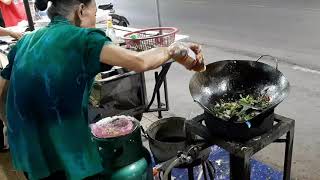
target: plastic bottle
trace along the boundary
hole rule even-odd
[[[106,35],[111,39],[114,44],[118,44],[117,37],[115,31],[113,27],[112,21],[112,17],[110,16],[108,16],[107,20],[107,24]]]
[[[187,69],[199,72],[202,72],[206,70],[206,67],[204,63],[202,62],[198,62],[196,59],[196,54],[189,48],[188,47],[187,51],[181,51],[181,54],[175,58],[174,59],[178,62],[186,67]]]

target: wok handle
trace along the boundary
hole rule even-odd
[[[276,61],[276,68],[278,71],[278,66],[279,62],[277,58],[273,56],[269,55],[262,55],[255,61],[257,62],[264,57],[271,57],[272,59]]]
[[[204,105],[199,101],[195,99],[194,98],[194,102],[195,102],[201,106],[199,107],[201,107],[205,110],[207,110],[207,112],[211,112],[212,114],[212,112],[209,108]]]

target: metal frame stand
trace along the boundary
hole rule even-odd
[[[275,115],[275,121],[276,123],[270,131],[266,133],[259,137],[254,138],[244,143],[232,142],[224,140],[218,137],[214,136],[210,134],[206,127],[201,124],[205,117],[203,114],[189,121],[186,121],[186,125],[187,131],[202,137],[210,145],[217,145],[228,151],[230,154],[230,179],[235,180],[249,180],[251,168],[250,167],[250,158],[256,153],[261,150],[265,147],[272,143],[285,143],[285,148],[284,169],[284,173],[283,180],[289,180],[291,173],[292,153],[293,147],[294,131],[295,121],[291,119],[279,115]],[[285,139],[280,139],[283,135],[287,135]]]
[[[34,24],[31,13],[29,2],[29,0],[23,0],[24,5],[27,17],[29,27],[28,27],[27,31],[31,31],[35,30],[34,25]]]
[[[168,111],[169,109],[169,101],[168,94],[167,81],[166,76],[172,64],[172,62],[168,62],[170,63],[167,63],[162,66],[162,69],[159,74],[159,72],[155,72],[155,76],[156,84],[155,83],[153,94],[151,99],[147,107],[145,112],[158,112],[158,118],[162,118],[162,111]],[[162,86],[163,84],[164,95],[165,101],[164,105],[161,101],[161,96],[160,89]],[[157,108],[151,109],[151,107],[156,97],[157,97]]]
[[[160,13],[160,9],[159,0],[156,0],[156,7],[157,11],[158,25],[160,27],[162,27],[161,17]]]
[[[167,82],[166,75],[171,65],[171,63],[168,63],[163,66],[161,72],[155,72],[156,85],[155,86],[153,94],[150,102],[146,109],[146,112],[158,112],[158,117],[160,120],[163,116],[162,115],[162,111],[168,111],[169,109],[168,91],[167,86]],[[160,9],[159,0],[155,0],[157,13],[158,25],[160,27],[162,27],[161,16]],[[162,103],[161,100],[160,88],[162,84],[163,82],[164,88],[165,104]],[[155,96],[157,96],[157,108],[155,109],[150,109],[150,108],[154,101]],[[162,34],[162,31],[160,31],[160,34]],[[164,109],[163,107],[164,105]]]

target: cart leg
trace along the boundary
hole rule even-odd
[[[168,180],[171,180],[172,172],[170,171],[168,175]]]
[[[205,161],[202,161],[202,167],[204,180],[207,180],[207,169]]]
[[[214,180],[215,178],[215,168],[209,159],[208,161],[207,159],[206,163],[208,171],[208,172],[210,179],[210,180]]]
[[[194,180],[194,178],[193,167],[189,167],[191,168],[188,168],[188,176],[189,180]]]
[[[290,180],[291,172],[292,156],[293,145],[294,133],[294,128],[291,128],[289,132],[287,133],[286,138],[285,156],[284,169],[284,174],[283,179],[286,180]]]
[[[168,94],[167,79],[168,78],[164,77],[164,87],[165,101],[165,105],[167,110],[169,110],[169,103]]]
[[[160,91],[160,87],[157,91],[157,101],[158,107],[160,110],[161,106],[161,102]],[[155,72],[155,78],[158,82],[159,76],[158,72]],[[159,109],[158,114],[158,118],[161,119],[162,117],[162,113]]]
[[[251,171],[250,164],[250,158],[248,157],[242,158],[235,156],[231,154],[230,155],[230,179],[233,180],[250,180],[250,169]]]

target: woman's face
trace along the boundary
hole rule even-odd
[[[96,17],[97,9],[95,0],[93,0],[87,5],[81,4],[79,7],[78,15],[80,22],[80,27],[89,28],[94,28],[96,23]]]

